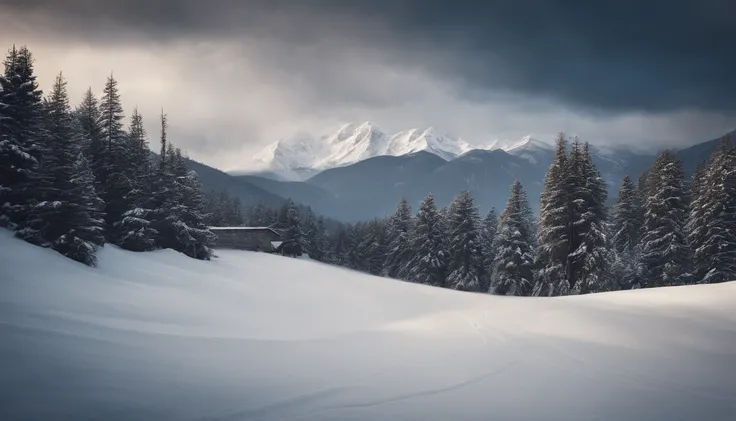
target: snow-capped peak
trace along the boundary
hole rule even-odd
[[[397,156],[424,151],[432,153],[446,160],[450,160],[471,149],[470,145],[462,139],[457,139],[453,138],[448,135],[438,135],[433,127],[429,127],[423,130],[417,128],[400,132],[391,137],[388,147],[387,154]]]
[[[527,135],[516,141],[506,146],[502,147],[502,149],[508,152],[518,149],[523,149],[527,150],[531,149],[546,150],[552,150],[554,149],[552,145],[546,142],[544,142],[535,138],[530,135]]]
[[[313,167],[317,169],[325,169],[348,165],[376,156],[385,154],[388,143],[388,136],[383,132],[368,121],[361,123],[351,123],[344,125],[334,134],[322,137],[321,141],[325,146],[325,154],[317,159]]]
[[[527,135],[518,140],[500,148],[513,155],[520,157],[529,161],[533,164],[539,162],[541,157],[550,153],[555,149],[552,145],[546,142],[544,142],[532,137],[531,135]]]
[[[536,162],[538,155],[553,149],[552,145],[529,136],[510,142],[495,141],[491,146],[479,148],[472,146],[464,140],[447,134],[441,134],[433,127],[409,129],[389,136],[368,121],[343,124],[333,133],[318,138],[307,134],[301,134],[289,139],[284,139],[268,146],[254,156],[254,160],[261,168],[280,174],[288,179],[303,179],[305,175],[310,175],[317,171],[350,165],[363,160],[382,155],[400,156],[425,151],[449,161],[473,149],[502,149],[510,153]]]

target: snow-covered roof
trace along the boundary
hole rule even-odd
[[[212,231],[238,230],[251,231],[262,231],[267,230],[272,232],[280,236],[281,234],[273,228],[264,226],[260,227],[256,227],[234,226],[224,227],[216,226],[212,226],[208,228]]]
[[[223,227],[217,226],[208,227],[211,229],[209,230],[269,230],[273,228],[267,227],[253,227],[237,226]]]

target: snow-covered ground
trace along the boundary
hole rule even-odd
[[[0,420],[363,420],[575,420],[730,421],[736,419],[736,283],[548,299],[494,297],[443,290],[368,276],[304,260],[237,251],[220,251],[212,262],[195,261],[171,251],[132,253],[107,246],[101,253],[99,268],[92,269],[12,238],[9,232],[0,234]]]

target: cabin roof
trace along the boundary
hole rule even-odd
[[[269,231],[279,236],[282,234],[272,228],[268,227],[249,227],[239,226],[221,227],[213,226],[208,228],[212,231],[242,231]]]

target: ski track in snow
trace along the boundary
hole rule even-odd
[[[416,398],[427,397],[443,393],[458,390],[476,384],[480,383],[492,377],[500,374],[512,367],[517,362],[513,362],[493,371],[477,376],[461,382],[442,387],[422,390],[415,392],[364,402],[353,403],[324,408],[316,411],[311,411],[311,413],[328,411],[358,408],[367,408]]]

